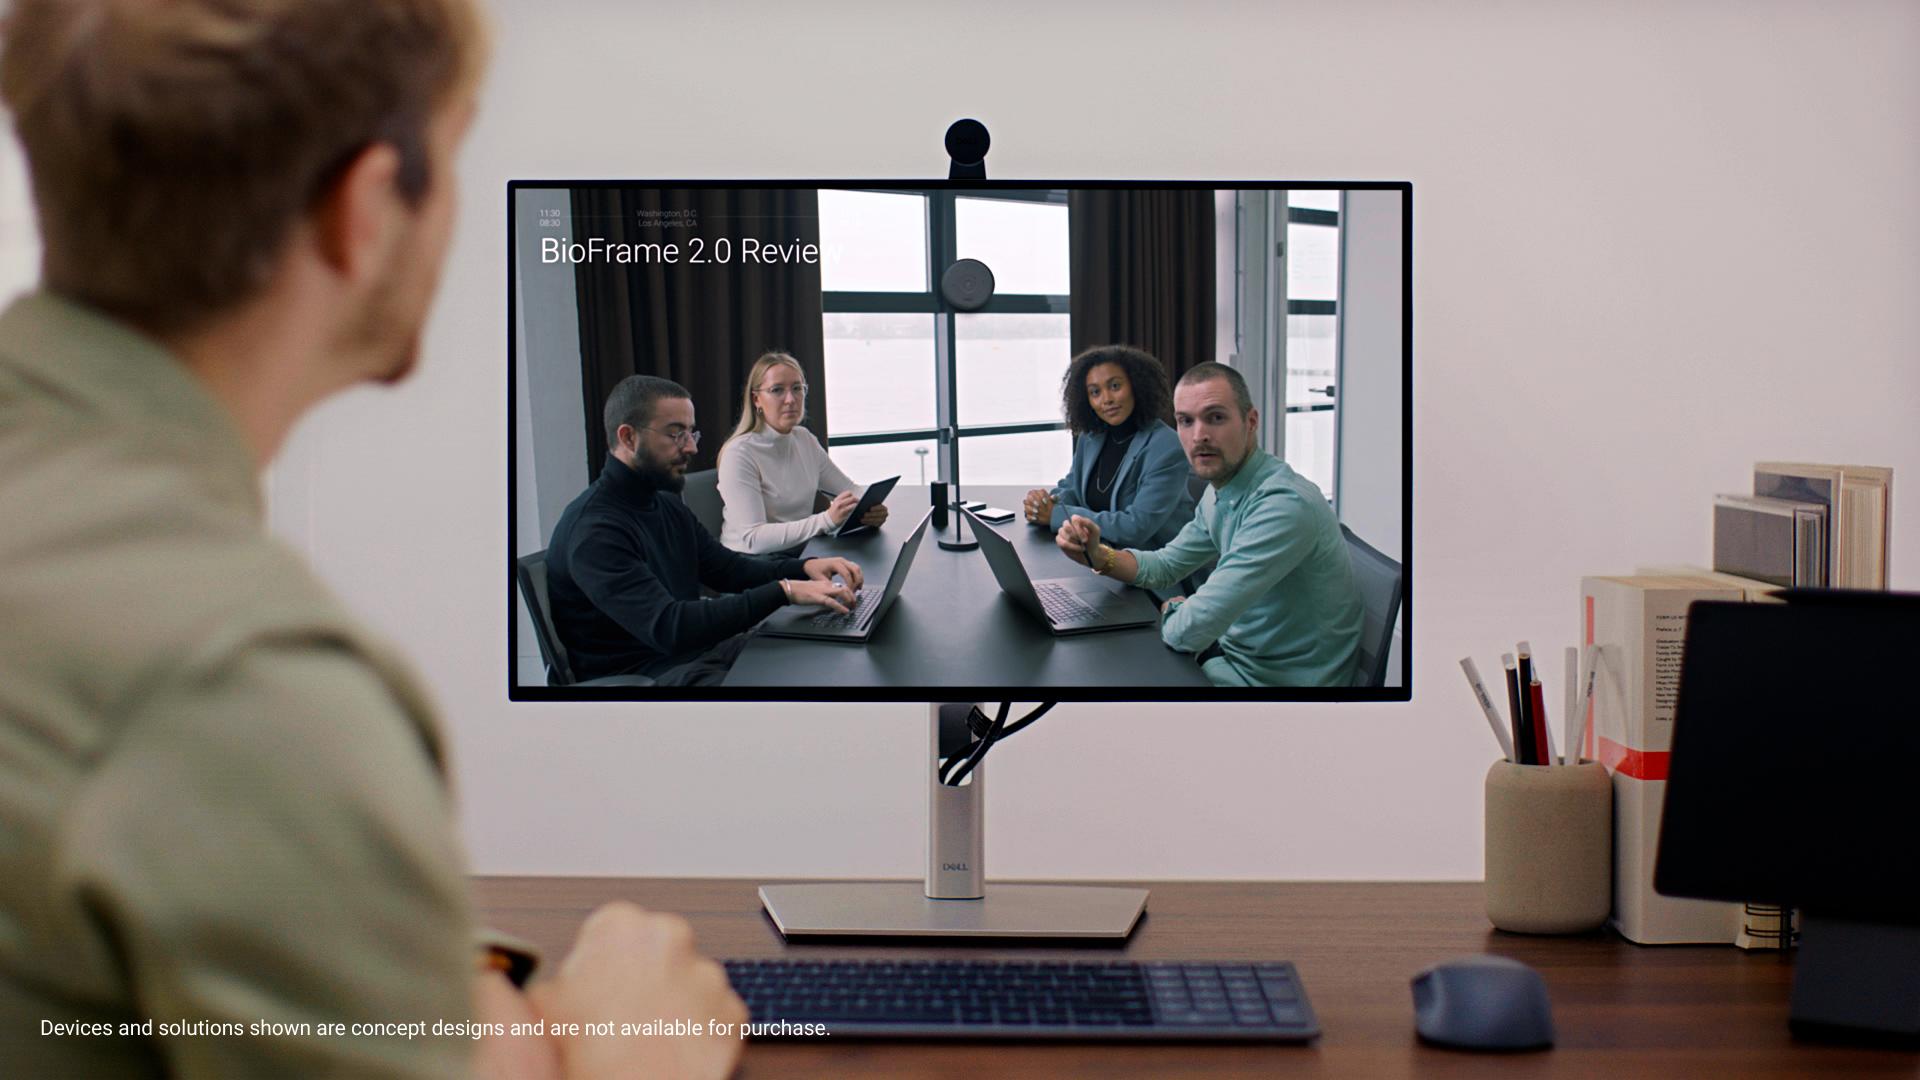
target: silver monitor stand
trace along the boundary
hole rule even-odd
[[[924,882],[834,882],[761,886],[758,894],[776,926],[786,939],[870,937],[932,938],[1125,940],[1144,911],[1149,890],[1123,887],[1004,884],[987,885],[984,873],[984,760],[958,787],[941,783],[941,705],[934,704],[930,716],[928,864]]]

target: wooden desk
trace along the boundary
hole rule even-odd
[[[717,957],[953,957],[970,955],[1150,959],[1289,959],[1295,962],[1321,1021],[1324,1037],[1307,1047],[1194,1045],[895,1043],[829,1039],[748,1045],[740,1077],[924,1076],[976,1080],[986,1077],[1133,1077],[1299,1075],[1377,1078],[1409,1076],[1656,1076],[1676,1080],[1701,1076],[1804,1077],[1839,1073],[1920,1076],[1920,1053],[1799,1044],[1787,1032],[1787,1006],[1793,968],[1776,954],[1749,954],[1727,947],[1637,947],[1607,933],[1564,938],[1535,938],[1496,932],[1485,921],[1479,884],[1379,883],[1152,883],[1148,913],[1125,950],[785,945],[757,903],[757,881],[723,879],[479,878],[474,885],[483,922],[537,942],[553,960],[561,956],[586,912],[616,897],[688,916],[704,952]],[[1519,959],[1541,970],[1552,993],[1559,1042],[1552,1051],[1509,1055],[1468,1054],[1422,1047],[1413,1034],[1409,979],[1422,968],[1449,958],[1485,951]]]

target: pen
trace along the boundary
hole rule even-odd
[[[1535,729],[1534,734],[1537,752],[1539,759],[1538,764],[1550,766],[1554,763],[1554,755],[1550,729],[1544,703],[1544,688],[1536,675],[1529,683],[1529,718]]]
[[[1575,738],[1579,700],[1579,651],[1578,647],[1568,646],[1565,651],[1564,715],[1565,735],[1562,747],[1564,765],[1576,765],[1580,763],[1580,750]]]
[[[1522,641],[1516,651],[1519,655],[1519,675],[1521,679],[1521,726],[1526,729],[1526,737],[1533,745],[1532,762],[1536,765],[1552,765],[1546,756],[1548,749],[1540,740],[1540,734],[1534,730],[1534,699],[1528,687],[1534,679],[1534,647]]]
[[[1520,688],[1513,653],[1502,654],[1502,661],[1506,676],[1513,741],[1516,751],[1516,762],[1520,764],[1531,764],[1531,730],[1523,724],[1524,714],[1522,709]]]
[[[1092,547],[1083,543],[1083,559],[1090,570],[1094,569],[1092,558]],[[1082,530],[1076,529],[1077,534]]]
[[[1514,747],[1492,700],[1471,657],[1461,658],[1460,665],[1502,751],[1505,760],[1514,762]]]
[[[1576,735],[1573,752],[1576,756],[1584,751],[1593,718],[1594,698],[1598,664],[1602,654],[1598,645],[1590,644],[1585,647],[1585,657],[1587,670],[1584,682],[1583,702],[1580,707],[1580,720]]]

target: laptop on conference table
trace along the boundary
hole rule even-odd
[[[1115,592],[1104,580],[1089,573],[1083,577],[1033,580],[1028,574],[1014,544],[971,511],[960,510],[966,516],[995,577],[1003,591],[1058,636],[1152,625],[1159,620],[1152,598],[1140,590],[1128,588]]]
[[[777,611],[762,624],[761,633],[771,636],[863,643],[868,640],[901,591],[932,514],[929,508],[899,551],[883,589],[873,589],[870,584],[861,590],[851,611],[845,615],[813,606],[790,605]]]

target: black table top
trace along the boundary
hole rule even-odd
[[[866,644],[755,636],[741,653],[724,683],[729,687],[825,686],[927,688],[1015,688],[1131,686],[1210,686],[1191,656],[1168,649],[1153,626],[1057,637],[1002,592],[980,550],[956,552],[940,548],[930,524],[901,595]],[[900,485],[888,499],[890,518],[880,531],[846,539],[822,537],[808,543],[805,557],[840,555],[860,564],[868,589],[882,588],[900,548],[928,506],[927,488]],[[1014,542],[1031,578],[1089,578],[1091,570],[1060,552],[1050,530],[1029,526],[1022,515],[997,530]],[[964,497],[1018,512],[1026,487],[968,487]]]

